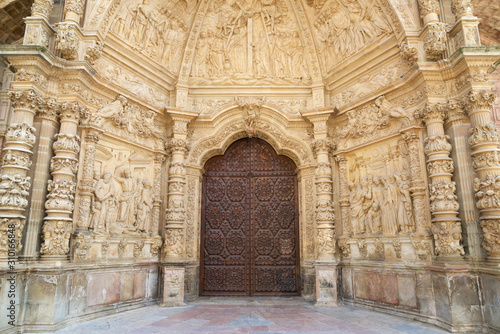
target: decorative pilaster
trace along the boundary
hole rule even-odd
[[[415,216],[416,231],[418,234],[429,235],[429,228],[427,224],[426,205],[425,201],[426,193],[424,178],[422,174],[422,165],[420,157],[422,139],[420,138],[421,130],[419,129],[409,129],[403,133],[403,138],[405,141],[408,149],[408,153],[410,168],[410,190],[412,199],[414,218]]]
[[[0,240],[9,241],[0,243],[0,260],[14,257],[22,249],[21,240],[26,218],[23,214],[28,204],[28,197],[31,184],[31,178],[27,174],[32,163],[31,159],[33,146],[36,141],[35,130],[33,123],[37,109],[45,106],[45,102],[33,89],[25,90],[10,91],[9,96],[14,110],[13,121],[9,126],[5,135],[5,146],[3,150],[2,167],[2,173],[0,177]]]
[[[457,201],[455,182],[451,181],[454,169],[453,160],[449,157],[452,147],[449,141],[449,136],[445,135],[443,123],[444,124],[446,105],[438,103],[434,104],[427,103],[425,107],[416,112],[415,117],[423,119],[427,128],[427,132],[428,136],[425,140],[425,144],[424,151],[427,156],[427,169],[431,180],[430,189],[430,208],[432,216],[432,231],[435,242],[435,254],[442,256],[459,256],[465,254],[460,243],[462,236],[461,224],[458,216],[459,205]]]
[[[51,167],[52,180],[48,182],[48,193],[45,205],[47,215],[44,219],[43,234],[44,241],[41,248],[42,259],[59,260],[65,260],[69,251],[69,242],[71,234],[73,231],[73,222],[71,217],[74,207],[74,196],[76,189],[76,185],[74,179],[78,169],[78,161],[77,156],[80,150],[80,138],[77,134],[77,129],[82,111],[85,108],[76,102],[71,103],[65,102],[61,104],[60,123],[60,132],[56,136],[56,140],[53,146],[55,156],[52,158]]]
[[[26,28],[23,43],[25,45],[41,45],[48,48],[50,39],[53,34],[53,30],[48,20],[52,10],[53,4],[53,0],[35,0],[31,8],[31,16],[24,19],[26,24]]]
[[[77,232],[87,232],[90,226],[91,205],[94,188],[95,187],[94,172],[96,145],[102,137],[102,130],[95,129],[90,127],[85,129],[84,127],[82,135],[84,139],[83,146],[84,152],[82,174],[78,185],[79,195],[78,217],[76,227]]]
[[[167,262],[177,262],[182,261],[184,254],[184,237],[185,221],[186,217],[185,208],[186,172],[185,165],[185,157],[189,149],[187,142],[187,124],[193,119],[193,115],[186,112],[178,113],[175,111],[171,111],[172,119],[172,130],[173,134],[167,146],[171,156],[168,179],[168,199],[165,219],[166,223],[165,228],[164,257]]]
[[[347,160],[345,154],[340,154],[334,157],[338,164],[339,173],[340,191],[340,205],[342,228],[342,237],[348,237],[352,235],[352,228],[350,218],[350,203],[349,201],[350,197],[350,193],[348,185],[348,181]]]
[[[477,91],[473,90],[467,94],[462,103],[470,118],[471,124],[469,143],[472,149],[473,165],[478,176],[474,181],[474,186],[477,200],[476,205],[480,212],[480,217],[484,240],[483,247],[487,254],[491,257],[500,257],[500,170],[499,137],[495,126],[491,121],[490,113],[496,96],[490,91],[483,90]]]
[[[154,196],[152,216],[151,236],[155,237],[159,236],[160,212],[161,207],[162,203],[161,195],[162,173],[163,165],[166,160],[166,155],[162,153],[158,153],[155,155],[154,166],[154,181],[153,192]]]
[[[336,244],[335,235],[335,218],[333,202],[333,192],[332,169],[329,156],[331,151],[334,147],[332,140],[328,136],[328,120],[330,116],[331,110],[326,109],[318,111],[316,110],[304,114],[313,123],[314,129],[314,139],[312,143],[312,149],[315,154],[317,162],[315,172],[316,200],[316,226],[318,234],[317,244],[318,248],[318,260],[322,262],[329,262],[334,261]]]

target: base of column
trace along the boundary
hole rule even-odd
[[[186,306],[186,303],[184,301],[184,286],[185,268],[183,267],[161,266],[162,270],[161,293],[158,302],[159,306],[166,307],[173,307]]]
[[[316,264],[315,271],[316,269],[316,302],[314,305],[318,307],[339,307],[338,294],[338,268],[337,264]]]

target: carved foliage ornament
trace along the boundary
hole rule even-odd
[[[490,123],[485,125],[479,125],[474,128],[469,129],[470,136],[468,141],[470,145],[474,147],[476,145],[484,143],[496,143],[500,140],[495,125]]]
[[[104,46],[104,45],[101,41],[97,41],[93,46],[87,47],[86,52],[84,59],[90,63],[92,65],[94,65],[95,61],[101,57]]]
[[[417,62],[418,60],[418,51],[416,47],[413,47],[408,44],[410,43],[405,42],[401,42],[401,44],[399,45],[401,57],[408,62],[411,66]]]
[[[83,13],[84,5],[84,1],[82,0],[66,0],[64,8],[64,12],[66,15],[69,11],[78,15],[82,15]]]
[[[460,244],[462,237],[461,223],[458,221],[444,221],[440,222],[432,223],[432,232],[434,237],[435,243],[435,248],[436,254],[441,255],[464,255],[465,253],[462,246]]]
[[[468,17],[473,16],[473,11],[474,9],[471,0],[452,0],[452,11],[455,15],[457,18]]]
[[[441,181],[436,181],[429,185],[430,191],[430,199],[431,203],[430,208],[433,213],[450,211],[454,212],[458,211],[459,207],[457,200],[457,196],[455,195],[456,187],[455,182],[444,180],[439,180]]]
[[[428,25],[428,33],[424,41],[424,47],[426,54],[428,60],[432,61],[436,61],[440,59],[442,54],[446,49],[446,43],[448,39],[447,33],[450,28],[448,24],[441,22],[433,22]]]
[[[25,223],[25,219],[11,218],[2,218],[0,221],[0,239],[3,242],[0,242],[0,255],[6,255],[10,253],[8,252],[14,250],[15,254],[22,250],[22,245],[21,241],[24,227]],[[9,240],[9,242],[6,241]]]
[[[476,192],[476,198],[478,199],[476,203],[477,208],[481,210],[484,209],[500,208],[500,175],[487,174],[480,178],[474,178],[474,189]]]
[[[422,18],[426,16],[427,14],[432,13],[439,13],[439,7],[438,0],[418,0],[421,16]]]
[[[56,220],[52,221],[45,221],[43,228],[43,236],[44,242],[40,250],[40,254],[51,255],[66,255],[69,251],[69,241],[72,229],[72,222],[63,220]]]
[[[41,16],[47,19],[50,15],[52,8],[53,4],[53,0],[35,0],[31,8],[31,15],[36,17],[37,16]]]
[[[28,204],[27,196],[29,195],[29,189],[31,185],[31,179],[32,178],[18,174],[9,175],[11,174],[0,174],[0,205],[3,206],[21,208],[19,209],[25,208]]]
[[[11,123],[8,128],[7,132],[5,135],[5,142],[21,142],[31,147],[36,142],[36,138],[35,133],[36,129],[32,126],[26,123],[19,124],[15,123]]]
[[[167,255],[172,255],[177,256],[182,254],[182,245],[183,231],[180,229],[167,229],[165,235],[165,251]]]
[[[484,237],[483,247],[487,254],[491,256],[500,256],[500,222],[497,220],[482,220],[481,225],[483,232],[483,239]]]

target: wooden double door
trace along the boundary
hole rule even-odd
[[[299,291],[299,259],[298,216],[296,166],[292,160],[284,156],[278,156],[272,147],[262,140],[254,138],[246,138],[233,143],[227,150],[224,156],[217,156],[206,162],[203,184],[200,283],[200,295],[244,296],[261,295],[297,295]]]

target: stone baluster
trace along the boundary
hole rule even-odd
[[[90,225],[91,205],[95,183],[95,173],[94,169],[95,161],[96,145],[101,139],[103,132],[102,130],[88,127],[83,129],[82,137],[84,138],[83,147],[84,152],[82,174],[78,186],[79,194],[78,215],[76,227],[76,232],[88,232]]]
[[[77,130],[80,118],[83,108],[78,102],[69,103],[64,101],[61,105],[60,120],[60,132],[56,136],[56,140],[53,146],[55,156],[52,158],[51,165],[52,180],[48,184],[48,193],[45,205],[47,215],[44,219],[43,234],[43,243],[40,251],[43,260],[65,260],[69,251],[69,243],[70,237],[73,231],[73,221],[71,217],[74,207],[74,196],[76,189],[74,178],[78,170],[78,161],[77,157],[80,150],[80,138],[77,134]]]
[[[166,157],[164,153],[158,153],[155,155],[154,166],[154,181],[153,192],[154,196],[152,216],[151,236],[154,237],[159,236],[160,217],[160,213],[162,202],[161,190],[162,178],[162,171],[163,165],[166,160]]]
[[[342,225],[342,236],[347,237],[352,235],[352,229],[350,217],[350,193],[348,185],[348,181],[347,160],[345,154],[340,154],[335,157],[338,164],[339,173],[340,189],[340,209]]]
[[[446,105],[439,103],[433,104],[427,103],[425,107],[416,112],[415,117],[423,119],[426,125],[428,137],[425,140],[425,145],[424,150],[427,156],[427,167],[431,181],[430,188],[430,208],[432,216],[432,225],[431,229],[435,240],[435,253],[443,257],[459,256],[464,254],[464,250],[460,243],[462,236],[462,232],[460,220],[457,216],[458,214],[459,206],[455,192],[456,188],[455,183],[452,179],[454,169],[453,160],[449,157],[452,147],[449,141],[449,136],[445,135],[444,128],[444,124]]]
[[[425,202],[426,192],[424,177],[422,174],[421,151],[421,129],[409,129],[403,133],[403,138],[405,141],[408,149],[408,153],[410,168],[410,189],[413,206],[413,213],[415,218],[416,232],[423,235],[429,235],[429,230],[426,206]]]
[[[3,150],[2,165],[2,174],[0,174],[0,187],[1,191],[0,202],[0,240],[7,241],[0,244],[0,260],[11,259],[22,249],[21,240],[26,218],[23,213],[28,205],[28,198],[31,180],[27,175],[32,162],[31,158],[33,145],[36,141],[35,132],[33,125],[35,115],[38,108],[43,106],[45,102],[33,89],[21,90],[10,91],[9,95],[14,111],[12,123],[8,127],[5,136],[5,146]],[[9,236],[14,236],[14,244]]]
[[[173,134],[168,144],[168,148],[171,155],[168,179],[168,198],[165,221],[166,219],[165,234],[164,253],[166,261],[171,262],[182,260],[184,247],[184,232],[186,215],[185,212],[185,196],[186,180],[185,157],[188,151],[187,138],[187,124],[191,121],[193,117],[186,113],[184,114],[172,114],[173,128]]]
[[[471,125],[469,143],[472,149],[473,165],[478,176],[474,181],[474,185],[477,200],[476,205],[479,210],[484,242],[483,247],[489,257],[500,257],[500,170],[499,137],[490,115],[495,96],[492,92],[484,90],[471,90],[463,100],[463,105],[469,116],[471,121]]]

